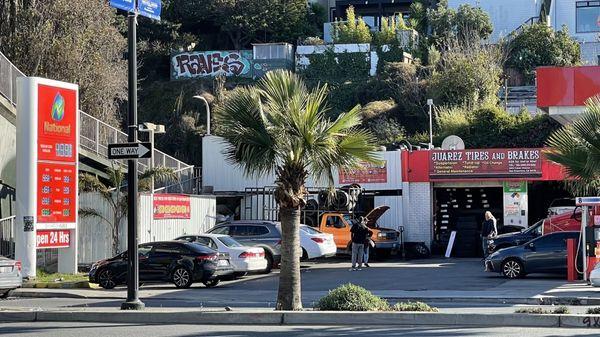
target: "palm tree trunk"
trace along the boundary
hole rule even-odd
[[[279,216],[280,214],[282,233],[281,256],[281,265],[279,286],[276,310],[302,310],[301,291],[300,258],[301,258],[300,249],[300,239],[299,235],[300,217],[301,212],[299,208],[280,208]]]

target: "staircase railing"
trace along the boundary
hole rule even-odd
[[[80,110],[80,148],[92,153],[101,158],[107,159],[107,147],[109,143],[120,143],[127,142],[127,134],[120,130]],[[173,169],[179,178],[181,188],[180,192],[187,193],[195,193],[194,172],[194,166],[183,162],[161,151],[154,149],[154,167],[163,166]],[[22,77],[26,76],[4,55],[0,52],[0,95],[4,96],[12,105],[17,106],[16,81],[17,77]],[[138,161],[138,171],[142,172],[150,166],[150,159],[142,159]],[[125,161],[118,161],[119,165],[124,165]],[[166,187],[157,184],[156,188]]]

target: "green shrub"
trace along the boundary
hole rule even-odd
[[[564,306],[557,306],[553,311],[554,314],[570,314],[570,311],[568,307]]]
[[[588,314],[600,314],[600,307],[597,307],[593,308],[588,308],[586,312]]]
[[[372,36],[369,28],[361,17],[356,18],[353,6],[349,6],[346,12],[347,21],[343,22],[337,21],[332,25],[333,31],[333,39],[334,43],[370,43],[372,39]]]
[[[551,312],[542,308],[538,307],[533,307],[535,308],[522,308],[515,310],[515,313],[532,314],[550,314]]]
[[[421,302],[400,302],[395,304],[392,308],[393,311],[401,311],[424,312],[436,312],[440,311],[437,308],[429,306],[428,304]]]
[[[359,286],[351,284],[345,284],[329,292],[330,293],[320,299],[314,307],[320,310],[337,311],[383,311],[390,310],[390,307],[387,301],[376,296],[369,291]]]
[[[559,306],[551,310],[544,309],[540,307],[532,307],[520,308],[516,310],[515,309],[515,313],[534,314],[570,314],[570,311],[568,307],[564,306]]]

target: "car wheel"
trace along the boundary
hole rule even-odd
[[[0,298],[4,299],[9,297],[11,294],[13,290],[11,289],[7,290],[3,291],[5,292],[0,293]]]
[[[303,261],[309,260],[308,259],[308,255],[307,251],[303,248],[302,249],[302,255],[300,260]]]
[[[102,288],[107,289],[111,289],[115,288],[116,284],[116,281],[114,280],[114,276],[111,270],[109,269],[103,269],[98,275],[98,283]]]
[[[204,281],[203,284],[208,288],[214,287],[218,285],[220,281],[219,279],[212,279],[214,280]]]
[[[413,249],[416,256],[420,258],[426,258],[430,257],[430,251],[426,245],[422,243],[417,243],[414,247]]]
[[[501,270],[503,275],[509,279],[513,279],[520,278],[524,276],[524,268],[523,264],[519,261],[515,259],[508,259],[503,262],[501,266]]]
[[[274,264],[274,260],[271,254],[267,252],[265,255],[265,257],[267,260],[267,266],[263,273],[266,274],[270,273],[273,268]]]
[[[192,284],[193,283],[192,276],[188,269],[187,269],[183,267],[178,267],[173,271],[172,278],[172,283],[178,288],[189,288]]]

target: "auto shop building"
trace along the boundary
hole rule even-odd
[[[409,193],[404,193],[405,202],[411,206],[406,210],[410,229],[419,226],[429,228],[432,251],[440,253],[446,248],[452,231],[457,231],[453,255],[467,257],[480,255],[479,235],[485,211],[492,212],[501,226],[513,226],[526,228],[530,224],[546,216],[549,205],[556,198],[568,197],[561,184],[564,177],[562,167],[546,160],[540,147],[526,149],[486,149],[402,151],[402,178]]]

